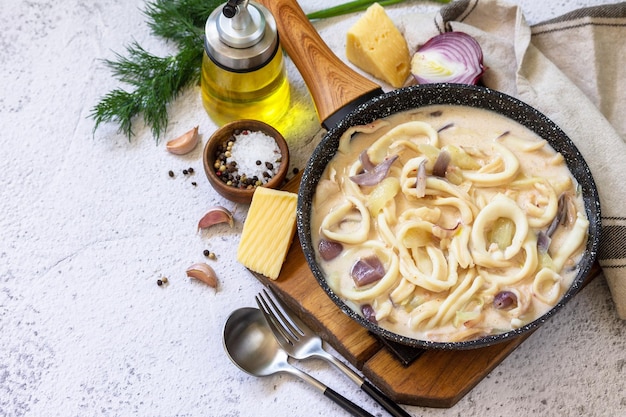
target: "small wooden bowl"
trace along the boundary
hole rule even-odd
[[[221,144],[228,141],[234,134],[244,130],[262,132],[275,139],[281,154],[281,163],[278,171],[263,187],[278,189],[282,186],[288,171],[289,165],[289,151],[288,146],[283,136],[273,127],[263,122],[249,119],[243,119],[228,123],[217,130],[209,139],[204,147],[203,156],[203,164],[206,176],[214,189],[222,196],[233,202],[240,203],[250,203],[254,193],[254,189],[239,188],[231,185],[227,185],[217,174],[214,166],[216,159],[216,151]],[[254,148],[249,151],[254,153]]]

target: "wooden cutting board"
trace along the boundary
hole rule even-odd
[[[396,402],[404,404],[442,408],[452,407],[532,333],[527,333],[515,339],[488,347],[463,351],[426,350],[409,364],[405,364],[378,339],[340,310],[326,294],[312,274],[305,259],[298,237],[295,236],[278,279],[273,281],[259,274],[254,274],[261,282],[275,290],[286,304],[291,308],[327,342],[331,345],[348,361],[363,372],[364,376]],[[300,174],[286,184],[285,191],[297,192],[301,176]],[[601,272],[596,264],[586,282],[590,281]]]

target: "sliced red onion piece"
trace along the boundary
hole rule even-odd
[[[359,185],[370,186],[375,185],[381,182],[387,176],[392,164],[393,164],[398,157],[398,155],[394,155],[384,159],[381,163],[377,165],[371,170],[349,177],[352,181]]]
[[[462,32],[447,32],[433,37],[418,49],[411,60],[411,72],[419,84],[440,83],[445,82],[467,84],[476,84],[484,72],[482,48],[472,36]]]
[[[454,126],[454,123],[448,123],[437,130],[438,133],[442,133],[441,132],[446,130]]]
[[[424,197],[426,193],[426,181],[427,177],[426,172],[426,158],[420,164],[416,176],[416,182],[415,186],[416,190],[416,196],[419,198]]]
[[[325,240],[327,239],[321,239],[318,246],[319,253],[323,260],[329,261],[337,257],[343,250],[343,246],[340,242]]]
[[[438,177],[445,178],[446,172],[451,159],[451,156],[449,152],[443,149],[439,154],[434,164],[432,174]]]
[[[376,314],[374,308],[369,304],[365,304],[361,306],[361,310],[365,319],[375,324],[377,324]]]
[[[543,254],[547,253],[548,250],[551,243],[551,238],[546,232],[542,231],[540,231],[537,236],[537,248],[538,252]]]
[[[514,308],[517,304],[517,296],[513,292],[509,291],[502,291],[494,296],[493,304],[494,308],[499,309],[507,309]]]
[[[568,208],[567,195],[564,193],[559,196],[556,216],[555,217],[549,226],[546,232],[547,236],[550,237],[554,234],[559,225],[567,223],[568,217]]]
[[[359,287],[374,283],[382,278],[385,274],[384,266],[377,256],[368,256],[368,257],[359,259],[352,267],[351,271],[351,275],[357,287]]]
[[[368,154],[367,155],[367,150],[363,150],[359,156],[359,159],[364,170],[367,172],[371,171],[375,169],[375,166],[371,161]]]

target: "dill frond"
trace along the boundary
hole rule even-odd
[[[216,7],[222,4],[222,0],[156,0],[147,3],[144,13],[149,19],[148,24],[153,34],[176,44],[178,52],[172,55],[161,57],[148,52],[135,41],[127,46],[125,55],[116,53],[114,59],[104,60],[105,65],[110,68],[116,79],[132,88],[129,92],[119,87],[102,97],[97,105],[93,107],[89,116],[95,120],[94,131],[104,122],[118,122],[120,132],[125,134],[130,141],[134,134],[132,127],[134,119],[140,115],[151,130],[157,142],[166,129],[168,122],[168,107],[184,89],[199,82],[204,42],[204,25],[210,14]]]

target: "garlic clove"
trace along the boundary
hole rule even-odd
[[[186,154],[192,151],[196,146],[199,140],[198,130],[199,126],[197,126],[175,139],[171,140],[166,143],[166,148],[169,152],[174,154],[181,155]]]
[[[221,206],[212,206],[207,212],[200,220],[198,224],[198,229],[204,229],[219,223],[228,223],[231,228],[232,228],[234,224],[234,220],[231,212],[227,209]]]
[[[188,277],[200,280],[208,285],[213,288],[217,288],[218,283],[216,274],[212,267],[205,263],[197,263],[192,265],[187,269],[186,273]]]

